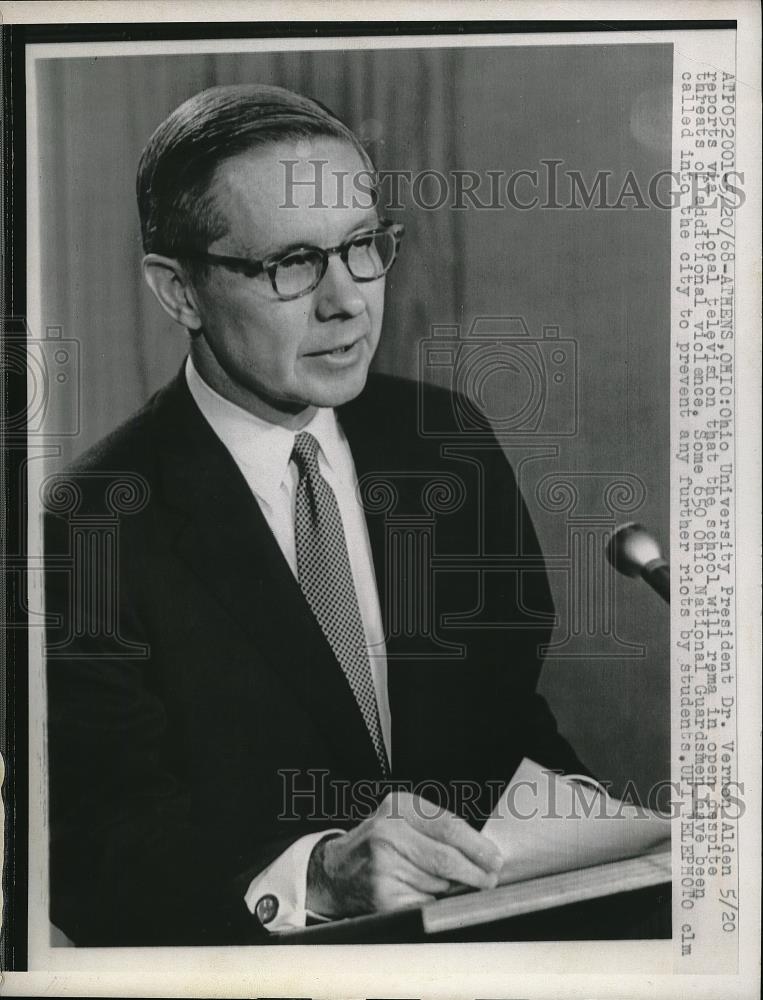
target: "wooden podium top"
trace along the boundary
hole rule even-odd
[[[425,941],[439,935],[481,925],[662,885],[671,881],[671,855],[669,849],[660,852],[509,884],[478,892],[469,892],[437,900],[420,907],[413,907],[388,913],[346,919],[273,934],[273,943],[286,944],[383,942],[406,940]]]
[[[494,889],[441,899],[420,908],[425,932],[431,934],[526,914],[664,883],[671,880],[671,856],[669,850],[658,853],[500,886]]]

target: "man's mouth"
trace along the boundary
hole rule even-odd
[[[348,353],[359,343],[359,339],[350,343],[333,348],[328,348],[321,350],[306,353],[308,357],[317,357],[336,356],[338,357]]]

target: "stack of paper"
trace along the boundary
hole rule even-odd
[[[589,779],[557,775],[525,757],[482,830],[503,852],[505,863],[499,881],[500,885],[637,856],[669,845],[670,821],[667,817],[638,805],[621,802],[608,796],[605,790]]]

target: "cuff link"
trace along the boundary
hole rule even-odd
[[[265,925],[271,922],[276,916],[278,912],[279,904],[277,897],[272,894],[266,894],[259,899],[255,908],[255,914],[261,924]]]

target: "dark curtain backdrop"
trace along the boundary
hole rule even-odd
[[[129,415],[176,372],[186,351],[185,334],[167,320],[141,282],[139,228],[133,193],[136,164],[148,135],[175,106],[201,88],[222,83],[262,81],[308,93],[330,106],[364,137],[382,170],[497,171],[542,170],[541,160],[559,160],[591,181],[594,170],[612,171],[614,197],[629,170],[646,192],[650,176],[670,166],[670,97],[673,49],[662,45],[588,46],[113,57],[38,61],[43,321],[81,342],[80,434],[64,443],[64,460],[77,454]],[[377,368],[411,377],[419,376],[419,343],[435,324],[468,326],[477,317],[522,317],[534,338],[548,325],[578,346],[576,433],[541,439],[543,448],[512,449],[547,554],[561,558],[552,576],[560,619],[557,639],[577,633],[547,664],[541,686],[565,730],[590,766],[619,790],[631,778],[644,796],[650,784],[669,777],[669,614],[639,582],[615,581],[615,633],[589,641],[570,601],[568,560],[578,573],[600,532],[605,484],[619,476],[643,485],[643,501],[634,514],[668,543],[669,398],[668,394],[670,213],[649,207],[607,211],[417,208],[404,186],[406,234],[403,256],[388,281],[388,303]],[[549,428],[570,431],[569,399],[556,398],[549,382]],[[487,410],[500,416],[511,388],[498,380],[485,386]],[[558,474],[572,481],[577,503],[554,491],[546,477]],[[51,393],[50,427],[73,401]],[[642,644],[644,656],[621,655],[635,650],[621,643]],[[425,185],[423,195],[432,200],[437,190]]]

